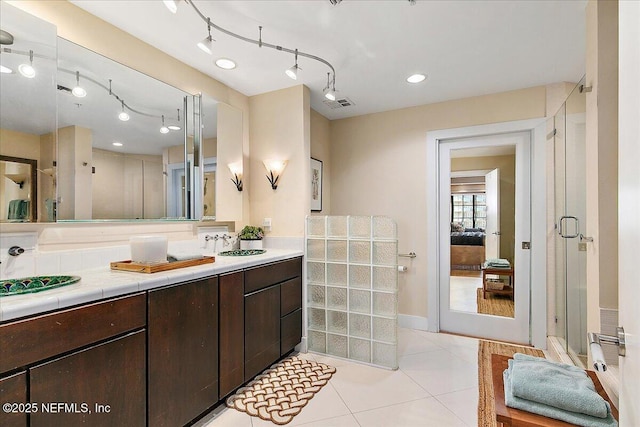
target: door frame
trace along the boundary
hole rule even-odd
[[[427,189],[427,263],[428,331],[440,332],[440,320],[439,304],[440,294],[439,285],[440,281],[439,230],[438,222],[439,202],[439,163],[438,146],[443,140],[485,136],[496,134],[526,131],[531,133],[531,205],[535,212],[546,212],[546,117],[532,119],[434,131],[427,132],[427,165],[426,169]],[[547,318],[546,295],[546,214],[544,215],[531,215],[530,298],[530,343],[539,348],[546,348]]]

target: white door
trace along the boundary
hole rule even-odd
[[[640,72],[640,3],[630,1],[619,4],[619,140],[619,306],[619,323],[625,330],[627,343],[626,356],[619,358],[620,368],[620,426],[640,426],[640,411],[638,403],[640,399],[640,316],[637,311],[640,306],[640,286],[638,286],[638,255],[640,251],[640,223],[637,216],[640,211],[640,174],[637,169],[640,159],[640,127],[638,119],[640,108],[640,85],[637,77]]]
[[[486,212],[486,225],[485,248],[485,259],[500,258],[500,171],[497,167],[485,175]]]
[[[439,285],[439,327],[441,331],[498,340],[528,344],[530,340],[529,328],[530,314],[530,251],[523,249],[522,242],[530,242],[530,165],[531,133],[527,131],[495,135],[445,140],[438,140],[439,183],[438,187]],[[514,311],[513,318],[500,315],[480,314],[472,311],[457,309],[452,297],[457,291],[451,287],[450,264],[450,249],[451,187],[450,182],[452,153],[455,157],[459,149],[467,153],[477,153],[476,156],[482,157],[484,152],[499,153],[515,153],[514,172],[515,181],[513,190],[514,200],[513,204],[515,229],[510,239],[514,270],[515,288],[513,305]],[[473,302],[476,303],[476,289],[473,289]],[[506,196],[502,194],[503,203]]]

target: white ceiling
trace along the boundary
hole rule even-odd
[[[290,1],[219,1],[193,0],[204,15],[217,25],[249,38],[258,39],[258,25],[263,25],[263,41],[323,57],[335,67],[338,98],[348,97],[356,105],[332,110],[323,103],[322,90],[326,84],[327,65],[305,58],[298,58],[302,73],[298,81],[290,80],[283,71],[294,64],[293,55],[243,42],[212,29],[212,35],[216,41],[212,57],[194,46],[207,35],[206,25],[187,2],[180,2],[177,14],[171,14],[160,0],[127,1],[71,0],[76,5],[171,55],[248,96],[285,88],[303,83],[311,89],[311,107],[330,119],[335,119],[564,81],[577,82],[585,72],[585,0],[449,1],[418,0],[414,6],[403,0],[345,0],[333,7],[328,0]],[[225,71],[214,66],[214,60],[221,57],[231,58],[239,64],[235,70]],[[428,74],[428,80],[418,84],[407,84],[405,78],[416,72]]]

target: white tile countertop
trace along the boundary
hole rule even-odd
[[[142,273],[111,270],[108,264],[103,267],[91,269],[71,271],[65,271],[63,275],[73,275],[82,277],[78,283],[37,293],[9,296],[0,298],[0,322],[46,312],[85,303],[165,286],[170,284],[183,282],[292,258],[305,255],[301,250],[279,249],[267,249],[266,253],[260,255],[244,256],[224,256],[216,255],[214,263],[148,274]]]

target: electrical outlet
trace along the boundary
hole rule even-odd
[[[262,226],[269,228],[272,226],[272,219],[270,218],[265,218],[264,217]]]
[[[578,251],[587,251],[587,244],[585,243],[578,243]]]

